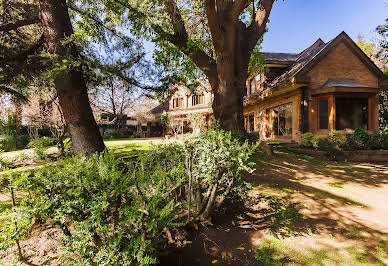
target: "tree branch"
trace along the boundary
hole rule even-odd
[[[33,54],[35,52],[45,43],[45,38],[43,33],[38,40],[38,41],[28,49],[15,56],[9,57],[4,57],[0,62],[13,62],[11,61],[21,62],[25,61],[29,55]]]
[[[216,70],[216,64],[214,60],[207,55],[204,51],[197,47],[193,45],[188,44],[189,39],[184,23],[183,19],[177,6],[175,0],[164,0],[165,7],[167,12],[170,17],[172,23],[174,34],[170,36],[169,41],[180,49],[183,53],[191,58],[196,65],[208,75],[211,72]]]
[[[222,35],[220,34],[220,30],[221,30],[215,6],[215,0],[205,0],[205,7],[208,20],[208,23],[212,37],[214,46],[217,54],[221,51],[221,41]]]
[[[260,38],[261,38],[265,31],[267,22],[274,2],[276,0],[260,0],[255,16],[255,18],[251,23],[246,32],[248,38],[248,49],[252,51],[254,47]]]
[[[20,20],[15,22],[13,22],[6,24],[0,25],[0,32],[7,32],[18,29],[18,28],[29,25],[35,24],[40,22],[40,18],[39,17],[35,17],[33,18],[29,18],[24,20]]]
[[[235,0],[233,4],[232,13],[232,15],[233,19],[237,20],[241,13],[247,6],[250,3],[246,0]]]

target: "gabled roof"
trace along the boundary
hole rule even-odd
[[[338,36],[326,44],[320,38],[309,47],[300,53],[296,54],[268,53],[263,53],[264,59],[268,58],[270,64],[272,60],[279,59],[278,61],[289,59],[293,59],[294,60],[281,75],[277,77],[270,83],[266,89],[255,93],[246,98],[247,102],[255,99],[264,97],[272,92],[279,90],[293,78],[301,77],[309,70],[323,59],[335,47],[343,41],[352,51],[370,70],[373,73],[381,80],[385,79],[386,77],[383,73],[373,62],[354,42],[345,32],[341,32]]]
[[[296,62],[294,61],[298,58],[299,54],[295,53],[278,53],[266,52],[262,52],[261,54],[265,60],[267,64],[270,63],[275,63],[279,62],[284,63],[289,63]]]
[[[384,73],[375,64],[361,49],[343,30],[338,36],[328,43],[319,52],[315,54],[307,64],[297,72],[296,71],[295,75],[305,73],[324,58],[328,53],[340,43],[344,41],[345,43],[355,54],[376,76],[380,78],[384,78]]]

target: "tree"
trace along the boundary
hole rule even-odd
[[[37,63],[37,59],[31,59],[31,55],[44,51],[48,53],[47,58],[53,74],[52,79],[63,112],[72,140],[74,151],[88,155],[104,150],[105,146],[93,116],[88,97],[83,65],[79,64],[80,54],[72,40],[73,30],[65,0],[39,0],[37,5],[35,1],[31,2],[17,1],[18,6],[23,9],[20,13],[13,3],[2,2],[2,13],[8,16],[0,27],[4,39],[20,50],[18,54],[14,54],[10,57],[5,56],[1,58],[5,66],[1,68],[6,80],[2,80],[1,84],[20,87],[27,87],[28,81],[35,73],[25,66],[24,61],[33,63],[35,69],[40,69],[41,64]],[[28,41],[23,40],[23,36],[17,36],[20,28]],[[11,50],[5,44],[1,50]],[[10,33],[15,37],[18,42],[9,37]],[[33,30],[22,31],[32,26]],[[11,71],[17,71],[12,76]]]
[[[385,64],[386,68],[384,73],[388,75],[388,25],[388,19],[387,19],[385,24],[383,25],[378,26],[376,30],[380,35],[382,38],[380,44],[381,49],[380,54],[382,59]],[[386,90],[381,92],[380,97],[380,128],[384,128],[388,126],[388,94]]]
[[[100,152],[104,150],[105,146],[99,131],[91,109],[87,93],[87,88],[82,65],[71,65],[65,66],[58,76],[54,78],[54,82],[58,97],[69,132],[72,138],[72,143],[75,154],[82,153],[90,155],[96,152]],[[81,56],[74,43],[68,40],[73,34],[73,30],[65,0],[39,0],[40,16],[43,27],[44,36],[47,49],[47,52],[53,56],[53,60],[60,66],[65,64],[67,58],[72,58],[76,59]]]
[[[38,91],[28,97],[30,98],[29,103],[24,106],[23,115],[27,119],[27,123],[29,128],[29,134],[34,138],[38,138],[38,131],[42,126],[46,126],[50,131],[55,140],[58,150],[58,157],[62,157],[65,153],[65,149],[64,144],[65,134],[67,130],[67,126],[62,113],[55,90],[51,89],[53,90],[43,92]]]
[[[127,114],[130,108],[133,103],[131,85],[128,85],[125,81],[119,80],[112,78],[105,81],[101,86],[95,87],[89,90],[89,94],[91,102],[95,109],[99,112],[105,113],[112,114],[114,118],[114,123],[118,130],[122,124],[124,118]]]
[[[153,1],[121,0],[108,0],[103,2],[107,13],[111,13],[121,17],[128,14],[134,28],[134,32],[155,42],[159,49],[155,55],[156,60],[167,64],[173,60],[184,68],[195,71],[193,64],[202,71],[209,81],[214,95],[213,108],[214,115],[221,128],[228,130],[244,131],[243,120],[243,98],[248,76],[248,69],[252,53],[266,30],[266,26],[272,7],[275,0],[220,0],[191,0],[178,1],[174,0]],[[186,57],[186,64],[182,58],[183,53]],[[170,70],[174,67],[170,64]]]

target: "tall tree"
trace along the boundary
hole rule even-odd
[[[181,1],[173,0],[144,1],[136,0],[107,0],[101,2],[105,5],[106,11],[121,16],[128,14],[129,19],[133,22],[134,33],[144,36],[155,42],[160,50],[156,54],[156,58],[162,61],[171,59],[175,59],[179,64],[183,64],[180,55],[184,54],[188,60],[202,71],[210,83],[214,95],[213,106],[214,115],[221,128],[228,130],[243,131],[243,98],[248,76],[248,69],[252,53],[266,30],[266,26],[273,4],[275,0],[185,0]]]
[[[23,62],[27,62],[30,55],[35,54],[42,50],[47,51],[50,64],[56,71],[53,82],[56,89],[60,105],[73,143],[74,152],[89,155],[104,150],[105,146],[92,113],[88,98],[85,78],[82,64],[75,64],[80,58],[80,54],[73,42],[71,40],[73,34],[73,30],[69,15],[68,8],[65,0],[39,0],[37,6],[35,2],[30,2],[17,1],[24,10],[33,12],[19,12],[15,8],[13,13],[9,15],[8,20],[1,23],[0,30],[5,36],[11,31],[13,35],[17,35],[19,30],[24,27],[35,27],[35,31],[29,33],[29,39],[35,39],[30,46],[24,49],[19,53],[11,58],[5,56],[1,59],[6,67],[1,67],[5,77],[2,83],[13,86],[19,84],[9,77],[18,77],[17,82],[21,77],[23,82],[30,75],[20,75],[23,73],[31,74],[27,66],[23,66]],[[2,4],[3,13],[6,15],[13,3],[8,3],[4,0]],[[8,66],[11,71],[17,69],[19,72],[14,75],[9,71],[3,70]],[[40,65],[35,62],[34,67],[39,68]],[[19,65],[19,69],[12,66]],[[3,49],[10,48],[5,46]],[[23,42],[22,38],[19,42]]]
[[[70,65],[60,73],[54,80],[54,82],[58,97],[69,132],[72,138],[73,149],[75,153],[84,153],[88,155],[105,150],[105,146],[92,112],[88,98],[86,82],[84,76],[82,66],[78,65]],[[40,17],[41,19],[47,50],[59,64],[63,64],[63,59],[72,58],[78,59],[80,55],[76,47],[72,42],[68,40],[73,34],[73,30],[65,0],[39,0]]]

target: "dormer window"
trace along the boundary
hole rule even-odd
[[[193,95],[192,98],[192,106],[199,105],[200,105],[204,103],[204,95]]]
[[[183,107],[183,98],[174,98],[173,101],[173,108],[179,108]]]

